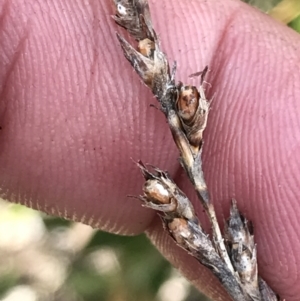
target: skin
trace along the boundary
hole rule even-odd
[[[2,197],[14,202],[19,202],[46,212],[85,222],[106,231],[129,235],[146,232],[158,249],[202,291],[215,300],[229,300],[226,294],[207,270],[198,265],[163,233],[160,221],[151,210],[141,207],[139,201],[125,196],[140,194],[143,179],[131,159],[148,162],[167,170],[192,199],[205,228],[209,229],[199,204],[177,161],[178,153],[173,143],[163,115],[148,105],[157,103],[150,92],[141,82],[128,63],[123,57],[115,36],[116,31],[124,33],[110,18],[113,8],[109,0],[93,1],[43,1],[0,0],[1,13],[0,32],[0,85],[1,89],[0,116],[0,185]],[[259,12],[237,1],[150,0],[154,24],[170,61],[176,59],[178,63],[177,79],[197,86],[198,78],[188,79],[188,75],[209,66],[207,94],[213,100],[204,140],[203,167],[210,192],[220,220],[227,217],[231,197],[237,198],[239,209],[254,222],[260,273],[279,294],[288,301],[297,301],[300,294],[300,238],[298,217],[300,213],[299,199],[300,141],[299,123],[300,107],[299,103],[300,89],[299,81],[300,39],[298,34]]]

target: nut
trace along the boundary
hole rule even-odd
[[[186,124],[189,124],[193,119],[197,111],[199,104],[199,98],[200,96],[198,91],[196,87],[194,86],[182,86],[179,95],[177,103],[178,114]]]

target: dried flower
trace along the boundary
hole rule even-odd
[[[203,132],[206,127],[209,109],[209,103],[206,99],[202,84],[200,85],[199,92],[195,86],[187,86],[179,85],[179,95],[176,104],[177,111],[182,123],[183,128],[186,134],[187,138],[192,146],[199,147],[203,137]]]
[[[251,226],[249,230],[248,222],[239,212],[237,208],[236,201],[232,199],[232,205],[230,211],[230,217],[225,225],[225,230],[224,232],[225,240],[231,260],[236,271],[237,271],[247,293],[253,297],[259,298],[260,293],[258,287],[257,262],[257,253],[256,246],[254,242],[254,237],[251,231]]]
[[[192,74],[191,77],[202,75],[199,89],[191,85],[175,84],[176,62],[171,71],[166,55],[161,51],[157,35],[153,29],[147,0],[114,0],[116,8],[116,15],[112,17],[117,23],[128,31],[136,41],[137,45],[133,46],[122,37],[117,35],[125,57],[131,64],[142,80],[151,90],[161,105],[161,110],[165,115],[174,140],[180,153],[180,161],[193,185],[209,219],[212,229],[212,238],[204,232],[195,213],[194,207],[187,197],[167,174],[167,173],[155,167],[151,173],[141,161],[137,163],[145,179],[145,183],[143,187],[143,195],[139,197],[145,207],[158,211],[168,232],[178,244],[214,273],[232,298],[237,301],[275,301],[279,299],[258,275],[257,268],[256,247],[253,234],[246,221],[239,212],[234,201],[231,206],[230,217],[226,224],[224,240],[218,223],[213,205],[210,200],[208,190],[204,178],[201,157],[203,133],[207,123],[209,108],[209,103],[205,95],[203,84],[208,69],[206,66],[203,71]]]
[[[113,0],[115,5],[116,11],[116,15],[112,16],[116,23],[125,28],[137,41],[153,37],[153,33],[151,31],[152,27],[149,9],[148,0]]]
[[[144,206],[166,213],[170,216],[175,217],[181,217],[185,219],[190,220],[198,221],[195,215],[194,209],[191,203],[185,194],[181,191],[170,177],[164,172],[158,169],[154,169],[155,174],[150,172],[140,160],[137,164],[142,172],[146,181],[143,188],[144,195],[139,198],[144,202]]]

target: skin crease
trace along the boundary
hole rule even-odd
[[[162,114],[148,105],[157,103],[123,57],[115,36],[116,31],[124,33],[110,18],[113,8],[110,1],[44,1],[0,0],[1,15],[0,24],[0,85],[1,89],[0,116],[0,185],[2,197],[54,214],[85,222],[104,230],[124,234],[137,234],[145,231],[161,252],[201,290],[215,300],[230,300],[207,270],[198,265],[163,233],[160,221],[152,211],[142,208],[137,200],[125,195],[140,195],[143,179],[131,159],[148,162],[168,171],[193,200],[204,226],[209,229],[199,204],[194,197],[191,186],[181,172],[177,159],[178,155]],[[254,222],[260,273],[279,294],[288,301],[299,301],[300,289],[300,241],[298,217],[300,213],[299,171],[300,163],[299,140],[300,90],[299,77],[300,39],[298,34],[238,1],[154,0],[150,2],[154,25],[161,39],[163,48],[171,61],[176,59],[178,63],[177,79],[197,86],[199,79],[188,79],[188,75],[209,66],[207,93],[213,99],[205,139],[203,158],[206,180],[220,220],[227,217],[231,197],[237,198],[240,210]]]

